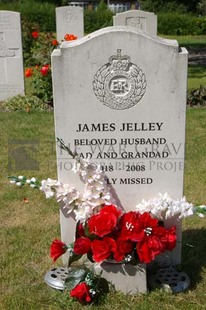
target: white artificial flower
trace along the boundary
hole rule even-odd
[[[76,221],[84,222],[93,214],[93,210],[91,206],[85,202],[83,203],[82,204],[78,206],[78,209],[74,209],[75,217]]]
[[[20,180],[24,179],[24,176],[20,175],[21,176],[18,176],[19,181]]]
[[[28,184],[30,184],[31,180],[29,179],[27,179],[26,182]]]
[[[17,182],[13,180],[10,180],[11,185],[12,184],[15,184]]]
[[[32,177],[30,181],[32,182],[36,182],[36,178],[34,177]]]
[[[16,182],[17,187],[18,186],[21,186],[23,184],[20,182]]]
[[[50,198],[54,196],[54,192],[52,188],[52,186],[53,186],[58,182],[55,180],[53,180],[49,178],[47,180],[43,180],[41,181],[41,185],[40,190],[43,191],[46,197],[46,198]]]
[[[194,211],[194,206],[186,201],[185,197],[184,197],[180,200],[174,200],[167,194],[169,193],[161,194],[160,192],[159,196],[147,201],[143,200],[142,201],[141,203],[136,206],[137,211],[141,213],[148,212],[150,212],[152,216],[153,216],[160,220],[166,220],[173,217],[178,217],[176,218],[180,219],[193,215]]]
[[[56,194],[57,202],[59,202],[63,201],[65,206],[63,207],[69,207],[73,202],[79,198],[79,194],[77,190],[73,187],[72,187],[68,184],[60,184],[60,185],[56,187]]]
[[[197,213],[197,214],[200,218],[204,218],[205,217],[203,213]]]
[[[37,186],[34,184],[30,184],[31,189],[32,188],[35,188]]]

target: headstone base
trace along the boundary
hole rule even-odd
[[[98,273],[102,272],[101,276],[111,283],[115,288],[118,291],[120,291],[126,294],[130,294],[143,293],[147,292],[146,272],[146,268],[145,264],[140,264],[135,266],[130,264],[111,263],[103,262],[104,263],[97,264],[94,269],[96,273]]]

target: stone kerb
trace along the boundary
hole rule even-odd
[[[63,40],[66,33],[71,34],[73,34],[78,37],[78,39],[84,36],[84,21],[83,8],[79,7],[67,6],[62,6],[64,7],[60,7],[56,8],[56,27],[57,39],[60,43]]]
[[[129,10],[129,11],[118,13],[114,16],[113,17],[113,25],[116,26],[131,26],[155,36],[157,35],[157,17],[154,13],[138,10]]]
[[[177,41],[164,39],[152,36],[132,27],[115,26],[99,30],[75,42],[63,42],[59,50],[53,52],[52,59],[55,123],[56,137],[61,138],[79,153],[82,158],[88,157],[102,165],[108,177],[108,181],[118,197],[119,202],[126,211],[135,210],[135,206],[143,199],[147,200],[167,191],[173,199],[180,199],[183,194],[185,131],[186,90],[187,82],[187,52],[183,47],[180,51]],[[57,148],[58,179],[62,182],[70,184],[81,190],[82,185],[77,176],[71,170],[74,162]],[[75,221],[61,210],[60,218],[61,224],[62,240],[67,244],[73,241]],[[173,261],[176,265],[181,262],[181,222],[174,221],[173,225],[177,225],[178,242],[173,254]]]
[[[22,45],[21,28],[20,17],[20,13],[16,12],[8,11],[0,11],[0,72],[1,70],[0,79],[0,101],[16,95],[24,95],[24,77],[23,64]]]

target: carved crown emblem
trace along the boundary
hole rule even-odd
[[[100,102],[111,109],[122,110],[130,108],[137,104],[143,96],[146,90],[146,79],[145,75],[139,67],[131,62],[131,58],[127,55],[121,55],[121,49],[117,49],[117,54],[113,55],[109,58],[109,62],[101,67],[97,72],[94,77],[93,84],[93,89],[94,93]]]

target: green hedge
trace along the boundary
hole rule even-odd
[[[56,31],[55,14],[55,5],[45,2],[46,3],[41,3],[34,1],[29,0],[31,1],[14,2],[10,3],[0,3],[0,10],[7,10],[19,12],[21,13],[21,19],[24,21],[29,21],[29,23],[39,24],[39,30],[42,31]]]
[[[84,29],[85,33],[90,33],[104,27],[112,26],[113,24],[112,17],[113,19],[113,13],[104,6],[105,5],[100,4],[99,8],[95,11],[85,10],[84,13]]]
[[[49,31],[56,32],[55,19],[55,5],[51,3],[45,2],[38,2],[34,0],[23,0],[21,1],[10,2],[4,3],[0,3],[0,10],[9,10],[16,11],[21,13],[21,17],[24,24],[28,23],[31,29],[32,23],[36,26],[38,23],[39,31]],[[164,35],[206,35],[206,17],[198,17],[193,15],[187,14],[174,13],[158,13],[158,33]],[[96,11],[85,10],[84,15],[85,33],[90,33],[98,29],[112,25],[112,19],[113,13],[108,9],[104,3],[101,3]]]
[[[162,13],[158,14],[158,32],[159,34],[168,35],[206,35],[206,17],[198,17],[187,14],[169,13]]]

